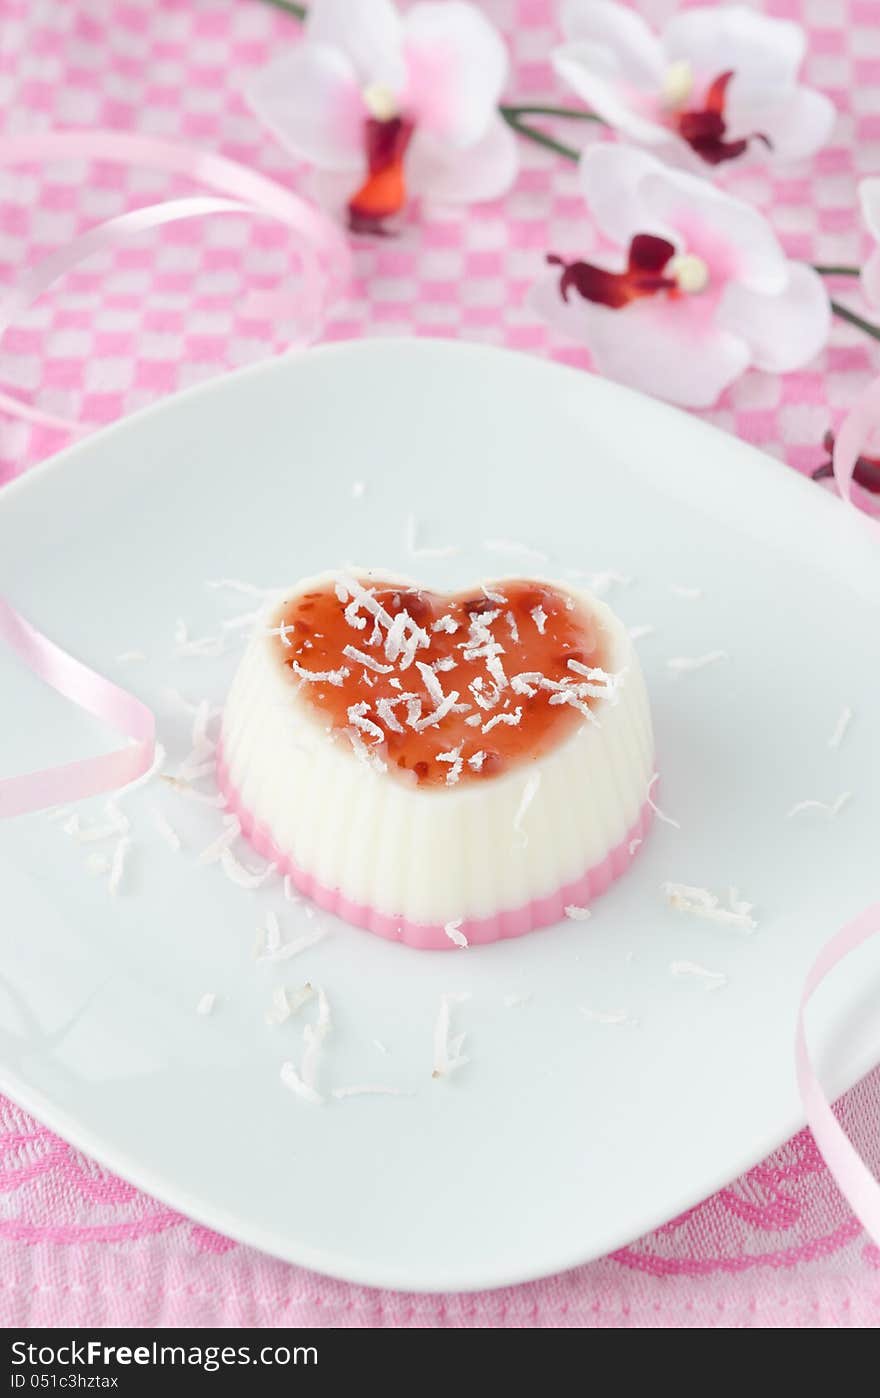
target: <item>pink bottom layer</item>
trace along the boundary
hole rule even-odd
[[[387,939],[399,941],[419,949],[456,950],[441,924],[418,923],[404,917],[390,915],[348,898],[338,889],[329,888],[298,867],[289,855],[280,849],[269,830],[244,804],[230,777],[222,752],[218,750],[217,779],[228,810],[238,818],[243,833],[260,855],[274,863],[282,875],[289,874],[297,889],[324,909],[355,925]],[[619,844],[600,861],[580,877],[547,896],[535,899],[515,909],[501,911],[489,917],[462,920],[461,929],[471,947],[517,936],[564,920],[566,905],[586,906],[628,868],[651,823],[652,808],[645,802],[636,821]]]

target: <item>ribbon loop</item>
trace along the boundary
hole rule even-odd
[[[47,769],[0,780],[0,818],[24,814],[122,787],[150,770],[155,754],[155,719],[149,708],[141,701],[74,658],[30,625],[4,598],[0,596],[0,636],[31,671],[64,696],[118,732],[133,740],[129,746],[106,754]]]

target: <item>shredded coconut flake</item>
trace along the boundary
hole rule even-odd
[[[667,668],[674,673],[684,673],[698,671],[718,662],[729,660],[729,653],[723,650],[716,650],[697,657],[674,657],[667,660]]]
[[[500,724],[504,724],[510,726],[516,726],[520,723],[522,715],[522,709],[519,705],[513,712],[506,712],[495,715],[482,726],[481,731],[483,735],[487,734],[495,727]]]
[[[155,827],[172,850],[179,853],[181,849],[181,840],[179,835],[172,825],[158,808],[154,808],[153,814]]]
[[[834,751],[839,748],[847,732],[853,716],[853,709],[846,704],[841,710],[834,729],[828,740],[828,747]]]
[[[75,813],[68,818],[62,827],[63,832],[72,837],[79,843],[91,843],[100,842],[117,837],[121,834],[127,834],[130,828],[129,820],[109,802],[105,808],[109,818],[105,824],[95,824],[84,826],[79,814]]]
[[[830,819],[835,818],[851,798],[852,793],[848,791],[840,794],[833,803],[828,803],[815,799],[801,801],[792,806],[788,812],[786,818],[790,819],[801,813],[812,810],[822,811]]]
[[[451,1015],[453,1007],[468,1000],[471,996],[467,991],[442,995],[438,1012],[434,1023],[433,1044],[433,1065],[432,1078],[440,1078],[450,1075],[470,1060],[461,1052],[466,1035],[460,1034],[450,1040]]]
[[[123,663],[142,662],[146,661],[147,657],[145,653],[139,650],[128,650],[117,655],[117,663]]]
[[[217,997],[214,992],[205,992],[200,998],[196,1006],[196,1014],[200,1016],[207,1016],[212,1013],[216,1003]]]
[[[481,590],[486,598],[500,606],[506,606],[508,601],[507,597],[502,594],[492,591],[486,583],[481,583]]]
[[[261,936],[258,943],[256,959],[261,962],[271,962],[275,963],[288,960],[319,943],[327,936],[326,931],[319,927],[296,939],[270,947],[266,935],[266,929],[261,929]]]
[[[305,984],[291,991],[284,987],[277,987],[273,990],[271,1003],[264,1016],[266,1023],[271,1026],[276,1026],[286,1022],[314,997],[314,990],[310,983]]]
[[[293,660],[290,665],[291,670],[301,679],[307,682],[318,683],[328,683],[335,687],[342,687],[344,680],[350,673],[348,667],[342,666],[335,670],[321,671],[310,671],[302,667],[297,661]]]
[[[352,726],[372,739],[374,743],[382,743],[385,739],[385,732],[380,726],[366,716],[370,708],[370,704],[364,700],[348,707],[347,712],[348,721]]]
[[[155,777],[161,773],[166,761],[166,750],[160,741],[155,742],[153,761],[147,771],[116,793],[116,799],[121,800],[136,790],[150,783]]]
[[[685,599],[694,600],[701,599],[704,595],[703,590],[699,587],[689,586],[676,583],[672,583],[669,585],[671,593]]]
[[[630,628],[628,632],[629,638],[634,642],[649,636],[655,634],[656,628],[652,625],[637,625]]]
[[[692,961],[675,961],[670,964],[670,973],[676,977],[687,977],[697,979],[703,982],[706,990],[711,991],[723,988],[727,983],[727,976],[723,973],[712,970]]]
[[[463,767],[462,755],[463,743],[460,743],[457,747],[446,752],[437,755],[437,761],[450,764],[446,777],[446,785],[455,785],[458,781]]]
[[[132,843],[130,837],[123,835],[118,841],[114,849],[110,870],[108,884],[109,893],[116,895],[119,891],[122,883],[128,854]]]
[[[648,785],[646,796],[646,802],[659,820],[678,829],[681,829],[680,823],[662,811],[653,800],[651,793],[654,786],[659,779],[659,772],[655,772]]]
[[[179,657],[195,657],[210,658],[217,657],[223,654],[225,643],[223,637],[205,637],[197,639],[190,638],[188,626],[184,620],[179,619],[174,630],[175,654]]]
[[[576,921],[583,921],[588,920],[591,916],[591,910],[587,907],[575,905],[567,905],[564,909],[565,916],[570,919]]]
[[[631,856],[633,855],[643,842],[642,838],[636,837],[628,843],[628,850]]]
[[[470,945],[465,934],[461,931],[462,919],[457,919],[444,924],[444,932],[448,939],[456,946],[464,949]]]
[[[394,668],[390,665],[384,665],[373,656],[351,645],[346,645],[343,650],[343,655],[347,658],[373,672],[380,674],[387,674]]]
[[[227,846],[221,850],[220,862],[224,872],[230,880],[238,886],[247,889],[255,889],[260,887],[274,874],[276,866],[272,862],[262,870],[258,871],[246,868],[236,857]]]
[[[281,1083],[302,1100],[314,1105],[322,1105],[325,1099],[315,1088],[304,1082],[302,1078],[292,1062],[286,1062],[281,1065],[280,1075]]]
[[[444,632],[448,634],[453,634],[459,630],[459,624],[451,615],[446,614],[433,623],[432,629],[433,633]]]
[[[537,606],[531,610],[530,615],[540,635],[544,636],[547,620],[547,614],[541,606]]]
[[[409,725],[417,732],[421,732],[430,727],[439,724],[453,709],[459,697],[459,692],[454,690],[447,693],[434,711],[423,717],[414,719]]]
[[[214,841],[202,850],[199,856],[199,863],[208,864],[219,862],[224,851],[230,848],[238,838],[241,832],[240,821],[234,817],[228,817],[225,821],[224,828]]]
[[[619,1009],[608,1011],[596,1011],[584,1006],[579,1006],[580,1011],[587,1019],[600,1024],[620,1026],[626,1025],[637,1026],[638,1020],[628,1015],[625,1010]]]
[[[329,1002],[323,989],[319,986],[317,990],[318,1002],[318,1014],[314,1024],[306,1024],[303,1031],[303,1052],[300,1070],[300,1078],[304,1085],[313,1091],[317,1091],[317,1080],[319,1064],[324,1042],[332,1028],[332,1020]]]
[[[164,781],[170,788],[188,799],[215,807],[221,807],[225,805],[225,798],[222,793],[211,794],[196,790],[189,782],[169,774],[162,774],[159,779]]]
[[[261,607],[245,613],[238,614],[232,617],[226,618],[221,621],[221,628],[223,632],[233,632],[254,629],[262,619],[265,609]]]
[[[752,905],[740,900],[735,889],[730,889],[728,895],[728,906],[721,905],[719,896],[705,889],[667,881],[663,886],[663,892],[667,903],[671,908],[724,925],[751,932],[759,926],[751,915]]]
[[[352,483],[351,492],[352,499],[358,499],[363,498],[367,488],[365,482],[361,481],[356,481]]]
[[[262,587],[249,582],[236,579],[222,579],[218,580],[209,580],[205,585],[212,590],[226,590],[236,592],[243,595],[259,597],[264,599],[279,593],[282,589]]]

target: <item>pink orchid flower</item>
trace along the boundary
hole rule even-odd
[[[580,179],[587,206],[598,229],[618,250],[593,261],[565,261],[554,253],[547,257],[555,272],[533,289],[532,304],[556,329],[588,345],[599,373],[688,408],[711,406],[723,390],[750,366],[782,374],[802,367],[824,347],[830,329],[830,304],[822,279],[810,266],[787,259],[766,219],[752,207],[695,176],[660,163],[644,150],[603,142],[588,149],[581,160]]]
[[[353,231],[383,233],[412,196],[425,196],[443,202],[469,202],[497,198],[511,186],[519,165],[514,136],[496,110],[509,68],[504,40],[476,6],[459,0],[417,3],[401,17],[391,0],[312,0],[305,23],[305,40],[256,76],[247,93],[253,108],[288,148],[327,175]]]
[[[610,0],[564,0],[560,19],[567,42],[552,54],[556,71],[601,118],[630,141],[653,148],[660,157],[701,170],[743,157],[750,150],[786,161],[810,156],[827,140],[836,114],[829,98],[796,82],[805,51],[805,34],[799,26],[737,6],[694,9],[672,16],[658,38],[639,15]]]

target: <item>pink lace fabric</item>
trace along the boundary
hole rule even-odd
[[[876,1325],[880,1319],[880,1252],[867,1242],[805,1131],[709,1200],[608,1258],[546,1281],[480,1295],[408,1296],[336,1283],[264,1256],[203,1229],[119,1181],[0,1098],[0,1323],[10,1325],[695,1326]],[[0,348],[0,387],[61,416],[107,422],[163,394],[285,347],[285,327],[244,316],[244,293],[283,278],[288,256],[284,230],[257,221],[232,218],[179,225],[79,269],[7,334]],[[0,128],[9,131],[103,125],[198,143],[304,190],[303,175],[247,111],[239,94],[242,76],[298,36],[296,23],[256,0],[24,0],[0,0]],[[431,209],[398,240],[357,246],[355,287],[326,329],[329,338],[408,333],[484,340],[587,367],[583,351],[555,339],[522,304],[547,247],[577,248],[584,218],[571,167],[526,144],[518,185],[504,201],[470,210]],[[830,93],[841,114],[831,142],[810,164],[778,172],[728,169],[721,178],[769,214],[790,255],[829,264],[862,262],[869,245],[856,216],[856,175],[880,172],[880,119],[867,98],[880,84],[880,0],[842,0],[828,8],[803,0],[765,0],[768,12],[801,21],[809,32],[806,81]],[[823,461],[821,441],[874,371],[871,342],[838,323],[826,353],[802,374],[782,378],[749,372],[707,418],[806,472]],[[103,219],[156,198],[189,192],[184,183],[113,166],[0,170],[0,283],[9,284],[37,257]],[[510,42],[514,68],[509,90],[520,101],[565,101],[547,60],[557,34],[553,0],[483,0]],[[867,1077],[839,1105],[840,1118],[870,1166],[880,1169],[880,1069]],[[48,429],[0,420],[0,483],[57,450],[66,439]]]

